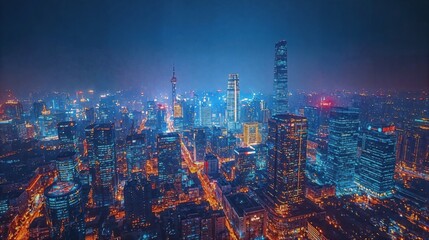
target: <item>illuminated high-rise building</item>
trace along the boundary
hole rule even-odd
[[[234,232],[238,239],[248,240],[253,239],[264,239],[266,231],[266,226],[267,216],[263,206],[252,198],[246,193],[240,193],[231,194],[224,197],[224,211],[226,216],[231,223]]]
[[[207,138],[206,133],[204,128],[197,128],[199,129],[194,129],[193,138],[193,146],[194,144],[193,153],[194,161],[197,162],[203,162],[206,152],[207,142]]]
[[[125,218],[127,225],[134,229],[141,229],[150,226],[152,217],[152,202],[151,191],[152,191],[150,183],[144,178],[138,177],[134,177],[125,184],[124,189],[124,198]]]
[[[6,118],[15,119],[21,119],[23,112],[23,108],[22,104],[18,101],[13,100],[9,100],[2,104],[1,106],[1,110]]]
[[[206,127],[211,127],[212,125],[212,108],[211,103],[210,103],[207,101],[203,101],[201,104],[200,110],[201,122],[201,126]]]
[[[50,231],[50,237],[53,239],[85,239],[84,205],[82,199],[81,185],[74,182],[63,182],[56,182],[46,188],[44,192],[46,207],[46,214]]]
[[[274,71],[274,95],[275,99],[274,106],[274,114],[283,114],[288,112],[288,78],[287,55],[287,41],[283,40],[276,43],[275,48]]]
[[[46,107],[46,103],[44,101],[40,100],[34,102],[32,108],[32,115],[35,121],[36,120],[42,115],[43,108],[44,110]]]
[[[56,159],[55,164],[56,162],[56,168],[58,172],[58,177],[59,181],[78,181],[79,178],[78,173],[78,164],[76,160],[75,152],[67,151],[59,154]]]
[[[237,148],[234,150],[235,164],[236,176],[236,180],[239,184],[243,186],[247,186],[253,183],[254,183],[256,166],[256,160],[255,149],[251,147],[240,147],[242,148]]]
[[[92,124],[88,126],[87,126],[84,131],[85,131],[84,150],[84,156],[86,156],[88,160],[89,166],[91,169],[95,169],[95,155],[94,140],[95,142],[94,136],[96,124]]]
[[[383,198],[391,196],[394,186],[395,160],[396,162],[395,153],[396,135],[394,126],[386,125],[373,125],[362,131],[362,151],[356,169],[357,176],[356,181],[359,187],[363,189],[368,194],[378,198]]]
[[[211,177],[215,177],[218,176],[219,170],[219,159],[213,154],[209,153],[208,155],[207,153],[204,159],[204,173],[209,176]]]
[[[351,194],[355,186],[354,182],[355,172],[355,168],[357,157],[358,131],[359,125],[359,111],[355,108],[351,108],[335,107],[330,111],[329,127],[327,164],[326,168],[327,180],[336,185],[336,194],[340,196],[341,195]]]
[[[307,127],[307,119],[303,117],[290,114],[274,115],[269,121],[269,126],[267,144],[269,148],[269,155],[267,164],[268,182],[267,194],[273,199],[276,205],[276,209],[279,213],[283,213],[294,206],[303,202],[304,198],[304,183],[306,155]]]
[[[410,128],[403,131],[398,134],[397,155],[397,160],[401,167],[408,171],[411,171],[415,173],[429,175],[429,118],[421,118],[419,119],[415,119]]]
[[[253,122],[251,123],[244,123],[243,126],[243,140],[244,144],[248,146],[261,143],[261,136],[259,132],[259,125],[257,122]]]
[[[126,141],[127,150],[126,152],[128,177],[130,178],[133,173],[141,173],[145,177],[145,168],[148,157],[146,145],[146,138],[145,134],[134,134],[127,136]]]
[[[41,138],[50,138],[54,137],[58,135],[57,130],[56,118],[52,115],[51,116],[51,111],[44,107],[41,114],[38,119],[39,129],[40,130],[39,134]]]
[[[239,75],[237,74],[229,74],[228,84],[227,91],[227,96],[226,103],[227,101],[226,118],[228,131],[232,131],[233,132],[239,130],[240,126],[240,119],[239,121],[240,113],[240,108],[239,104],[240,100]]]
[[[147,101],[146,107],[147,111],[146,116],[147,114],[147,120],[145,124],[145,126],[149,128],[154,129],[156,128],[157,116],[157,103],[154,101]]]
[[[175,75],[175,69],[173,66],[173,75],[170,81],[171,81],[172,87],[172,105],[171,105],[173,112],[173,117],[174,115],[175,108],[176,102],[176,89],[177,79]]]
[[[116,184],[115,185],[116,177],[116,163],[115,140],[115,133],[114,124],[105,124],[95,125],[94,132],[95,174],[95,182],[93,190],[94,196],[94,201],[97,206],[110,206],[113,202],[115,192]]]
[[[156,130],[159,132],[165,132],[167,129],[166,116],[167,118],[167,109],[165,104],[157,104],[156,115]]]
[[[117,105],[117,101],[114,95],[102,95],[100,99],[99,106],[99,117],[101,122],[104,123],[112,123],[116,120],[119,110]]]
[[[72,121],[67,121],[65,122],[61,122],[57,124],[57,125],[59,144],[60,149],[64,151],[75,151],[77,148],[76,124],[76,122]]]
[[[315,209],[310,207],[305,201],[305,176],[306,156],[307,134],[307,119],[300,116],[289,114],[279,114],[273,116],[268,123],[268,138],[266,143],[268,147],[267,172],[267,187],[260,195],[265,208],[267,212],[267,227],[266,232],[268,239],[297,239],[305,235],[306,222],[308,218],[315,215]]]
[[[195,103],[193,99],[186,99],[182,102],[183,110],[183,124],[184,128],[190,128],[194,126],[195,122]]]
[[[173,183],[174,177],[178,172],[181,167],[182,158],[181,155],[181,146],[180,137],[178,133],[172,132],[174,133],[159,134],[157,138],[158,162],[158,177],[160,182],[164,182]]]

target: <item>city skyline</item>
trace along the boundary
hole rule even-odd
[[[178,2],[136,3],[124,4],[92,1],[84,4],[60,2],[49,2],[38,4],[30,2],[19,7],[15,2],[2,2],[0,86],[21,92],[26,91],[25,85],[32,83],[35,90],[42,90],[48,87],[57,90],[73,91],[81,89],[140,89],[152,95],[170,89],[171,68],[174,64],[179,82],[178,91],[213,89],[222,89],[229,73],[236,72],[240,74],[244,92],[272,93],[272,87],[265,83],[271,82],[273,71],[273,45],[283,39],[288,41],[289,67],[289,89],[319,90],[342,89],[358,90],[362,89],[377,90],[383,88],[398,90],[413,90],[428,89],[429,67],[429,18],[424,14],[429,8],[429,3],[422,1],[413,1],[413,4],[400,1],[378,2],[333,2],[328,5],[319,0],[305,3],[275,2],[268,4],[243,4],[239,2],[208,4],[190,2],[189,6]],[[153,82],[160,83],[153,89]],[[228,18],[230,14],[238,17]]]
[[[9,240],[80,239],[224,240],[339,239],[429,239],[429,80],[429,17],[422,15],[429,2],[419,2],[323,1],[224,2],[133,2],[93,1],[71,2],[59,0],[50,2],[0,3],[0,213],[0,238]]]

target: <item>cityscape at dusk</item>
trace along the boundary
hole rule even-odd
[[[31,239],[124,239],[213,240],[246,239],[309,239],[313,240],[374,239],[429,240],[429,0],[360,1],[347,0],[271,1],[26,1],[1,0],[0,9],[0,239],[16,240]]]

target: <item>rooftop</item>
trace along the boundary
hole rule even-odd
[[[233,194],[226,196],[227,201],[229,202],[232,208],[236,211],[240,218],[241,217],[242,217],[247,213],[264,210],[264,208],[258,203],[254,200],[250,198],[249,197],[246,193],[235,193],[237,194]]]
[[[48,197],[56,197],[68,195],[76,191],[81,187],[79,183],[71,182],[64,182],[58,181],[49,186],[45,189],[45,196]]]

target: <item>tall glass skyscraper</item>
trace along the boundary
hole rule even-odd
[[[131,178],[132,174],[137,172],[142,173],[145,177],[145,169],[146,163],[148,156],[146,145],[146,139],[145,134],[134,134],[127,136],[126,141],[127,150],[126,154],[127,162],[127,166],[128,178]]]
[[[46,206],[46,212],[48,223],[50,230],[50,237],[53,239],[85,239],[84,205],[82,199],[81,185],[74,182],[61,182],[56,182],[46,188],[44,194]]]
[[[76,122],[72,121],[64,121],[66,122],[61,122],[57,124],[58,135],[59,141],[59,146],[61,150],[68,151],[75,151],[77,147],[76,126]]]
[[[294,206],[303,202],[304,198],[304,183],[306,155],[307,133],[307,119],[303,117],[290,114],[275,115],[269,120],[268,127],[268,137],[267,142],[269,154],[267,165],[268,182],[267,194],[275,201],[277,211],[282,214]]]
[[[226,118],[228,131],[232,131],[233,132],[239,130],[240,126],[239,127],[240,108],[239,103],[240,99],[239,76],[238,74],[229,74],[228,84],[227,91],[227,105]]]
[[[77,162],[75,156],[75,152],[67,151],[68,152],[63,152],[58,155],[55,162],[56,164],[56,168],[58,172],[58,177],[59,181],[77,181],[79,177],[78,176]]]
[[[268,123],[268,138],[266,143],[268,147],[267,172],[267,186],[260,195],[266,211],[267,211],[267,223],[266,232],[268,239],[295,239],[302,235],[307,224],[305,219],[313,215],[312,211],[308,209],[305,203],[305,173],[306,157],[307,135],[307,119],[303,117],[290,114],[279,114],[273,116]]]
[[[173,183],[174,179],[174,175],[178,173],[181,168],[182,157],[181,156],[181,150],[180,137],[178,133],[172,132],[174,133],[159,134],[157,138],[158,160],[158,177],[160,182],[166,182]]]
[[[288,112],[288,79],[287,56],[287,41],[283,40],[276,43],[275,48],[274,71],[274,95],[275,99],[274,106],[274,114],[282,114]]]
[[[193,139],[193,146],[194,144],[193,153],[194,161],[197,162],[203,162],[206,153],[207,143],[207,136],[206,132],[204,128],[196,128],[195,130],[194,128]]]
[[[85,149],[84,155],[87,157],[90,169],[94,169],[95,167],[95,157],[94,140],[94,135],[96,124],[91,124],[85,128],[85,134],[84,151]]]
[[[116,180],[116,164],[115,141],[115,133],[114,124],[100,124],[95,127],[94,132],[95,165],[95,177],[94,196],[94,200],[97,206],[108,206],[113,203],[114,193],[116,186],[115,182]]]
[[[124,189],[124,201],[125,215],[126,223],[133,229],[139,229],[150,226],[152,215],[152,204],[151,191],[152,191],[150,183],[144,178],[138,177],[134,177],[134,179],[130,180],[125,184]]]
[[[370,195],[379,198],[383,198],[391,196],[394,185],[395,160],[395,148],[396,140],[395,127],[387,125],[376,125],[372,126],[368,126],[368,128],[362,131],[362,152],[358,161],[357,170],[356,168],[357,177],[356,181],[359,187],[361,188]]]
[[[354,182],[355,172],[355,166],[357,158],[358,131],[359,125],[359,110],[355,108],[351,108],[335,107],[330,111],[329,127],[327,164],[326,168],[327,172],[327,180],[336,185],[336,192],[338,196],[349,194],[351,194],[355,186]]]

